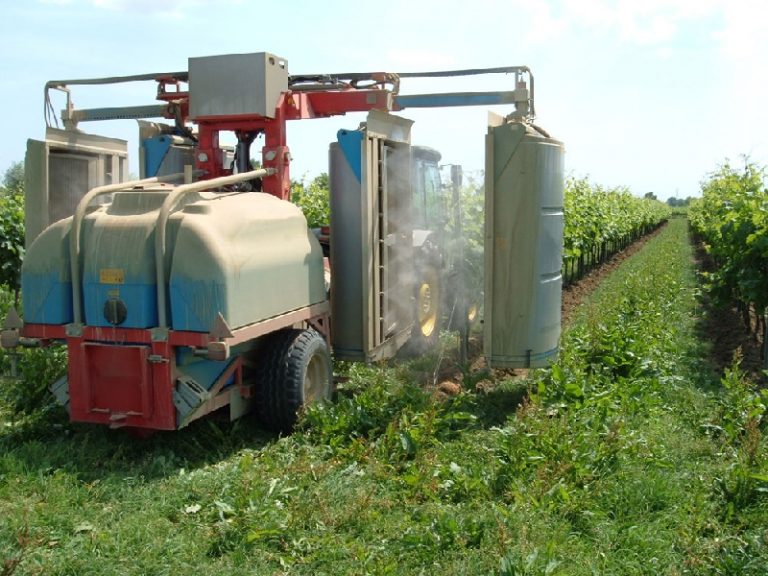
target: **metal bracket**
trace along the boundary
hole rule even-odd
[[[16,307],[11,307],[8,311],[7,315],[3,323],[2,329],[13,330],[20,330],[23,326],[23,322],[15,308]]]
[[[70,410],[70,397],[68,389],[68,379],[66,375],[56,380],[49,388],[51,392],[52,392],[58,403],[66,409],[69,414]]]
[[[77,338],[82,337],[83,333],[83,325],[78,323],[79,324],[66,324],[65,330],[66,336],[71,337]]]
[[[206,389],[193,379],[185,375],[179,375],[177,378],[177,384],[174,389],[173,398],[173,403],[179,413],[179,428],[186,424],[186,419],[204,402],[211,396]]]
[[[150,334],[151,334],[151,338],[153,342],[167,342],[169,337],[169,330],[166,328],[160,328],[156,327],[156,328],[151,329]]]

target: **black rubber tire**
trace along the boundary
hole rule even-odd
[[[269,338],[263,356],[259,360],[256,372],[257,414],[263,426],[274,431],[287,432],[292,429],[302,408],[315,401],[330,399],[332,394],[332,364],[328,346],[324,338],[315,330],[285,329],[272,334]]]

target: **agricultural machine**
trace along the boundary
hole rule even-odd
[[[14,311],[6,318],[2,338],[3,347],[66,345],[69,370],[50,388],[75,421],[152,430],[175,430],[210,412],[227,407],[233,420],[254,408],[266,427],[289,429],[303,405],[332,395],[332,358],[372,362],[393,357],[405,345],[421,350],[434,344],[440,326],[439,299],[446,278],[440,224],[428,218],[440,155],[435,150],[410,146],[411,121],[392,113],[408,108],[507,105],[514,109],[506,116],[490,115],[486,140],[483,335],[485,356],[491,367],[532,367],[545,365],[556,355],[560,326],[563,165],[563,146],[534,124],[533,76],[526,67],[397,74],[289,75],[286,60],[267,53],[189,58],[188,71],[123,77],[48,82],[45,88],[46,140],[27,142],[26,229],[28,248],[22,270],[23,320]],[[354,111],[368,114],[356,129],[340,130],[329,151],[331,220],[328,258],[298,207],[289,202],[291,156],[287,143],[288,121],[343,115]],[[116,108],[76,109],[69,94],[74,87],[137,81],[156,82],[156,104]],[[489,73],[513,75],[512,91],[401,95],[400,82],[411,77],[449,77]],[[118,119],[139,119],[141,178],[128,182],[127,142],[81,132],[82,123]],[[53,89],[67,94],[60,128],[49,97]],[[251,145],[263,136],[260,169],[251,169]],[[222,146],[220,135],[233,133],[236,146]]]

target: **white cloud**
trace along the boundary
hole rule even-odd
[[[515,10],[524,13],[527,19],[520,29],[527,31],[526,40],[530,43],[541,44],[549,42],[573,30],[614,34],[627,43],[645,46],[662,44],[672,40],[680,22],[708,13],[700,4],[711,4],[714,0],[702,0],[696,3],[689,0],[646,0],[639,2],[632,0],[563,0],[559,3],[553,2],[532,2],[525,0],[514,0]]]
[[[761,60],[768,54],[768,6],[760,0],[741,0],[731,3],[724,3],[722,10],[724,18],[724,25],[722,29],[715,33],[715,37],[721,44],[724,55],[729,58],[742,58],[748,55],[753,55]]]
[[[545,2],[530,2],[523,5],[525,10],[528,12],[530,19],[525,28],[527,30],[526,43],[531,44],[542,44],[550,42],[568,30],[568,24],[565,17],[558,18],[553,13],[551,6]]]
[[[719,60],[713,63],[713,72],[720,80],[723,107],[715,112],[726,121],[724,131],[735,153],[747,152],[760,161],[765,163],[768,156],[768,144],[761,128],[768,123],[768,110],[765,105],[768,94],[768,77],[764,74],[765,58],[768,54],[768,7],[761,1],[741,0],[723,6],[723,24],[712,36],[719,45]]]
[[[720,28],[714,35],[715,46],[720,48],[725,56],[731,58],[743,58],[752,55],[768,56],[768,5],[762,0],[573,0],[531,2],[527,0],[512,0],[510,4],[515,12],[524,14],[525,18],[519,21],[518,29],[527,31],[527,41],[538,44],[561,38],[567,46],[569,32],[574,32],[612,35],[628,45],[657,48],[657,53],[668,55],[671,48],[678,40],[682,32],[697,27],[711,28],[714,22],[721,22]]]

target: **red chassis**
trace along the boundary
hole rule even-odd
[[[77,334],[65,325],[25,324],[21,334],[26,338],[39,340],[43,344],[58,341],[66,342],[69,357],[67,378],[70,416],[72,421],[106,424],[114,428],[126,426],[158,430],[173,430],[231,403],[233,393],[246,400],[253,395],[252,386],[243,383],[241,356],[229,357],[229,348],[280,329],[304,322],[308,323],[327,337],[329,307],[326,302],[291,312],[220,335],[183,331],[83,326]],[[179,375],[176,363],[176,351],[184,347],[207,353],[215,360],[230,360],[228,365],[208,392],[208,398],[182,423],[177,422],[177,415],[173,400],[175,383]]]

